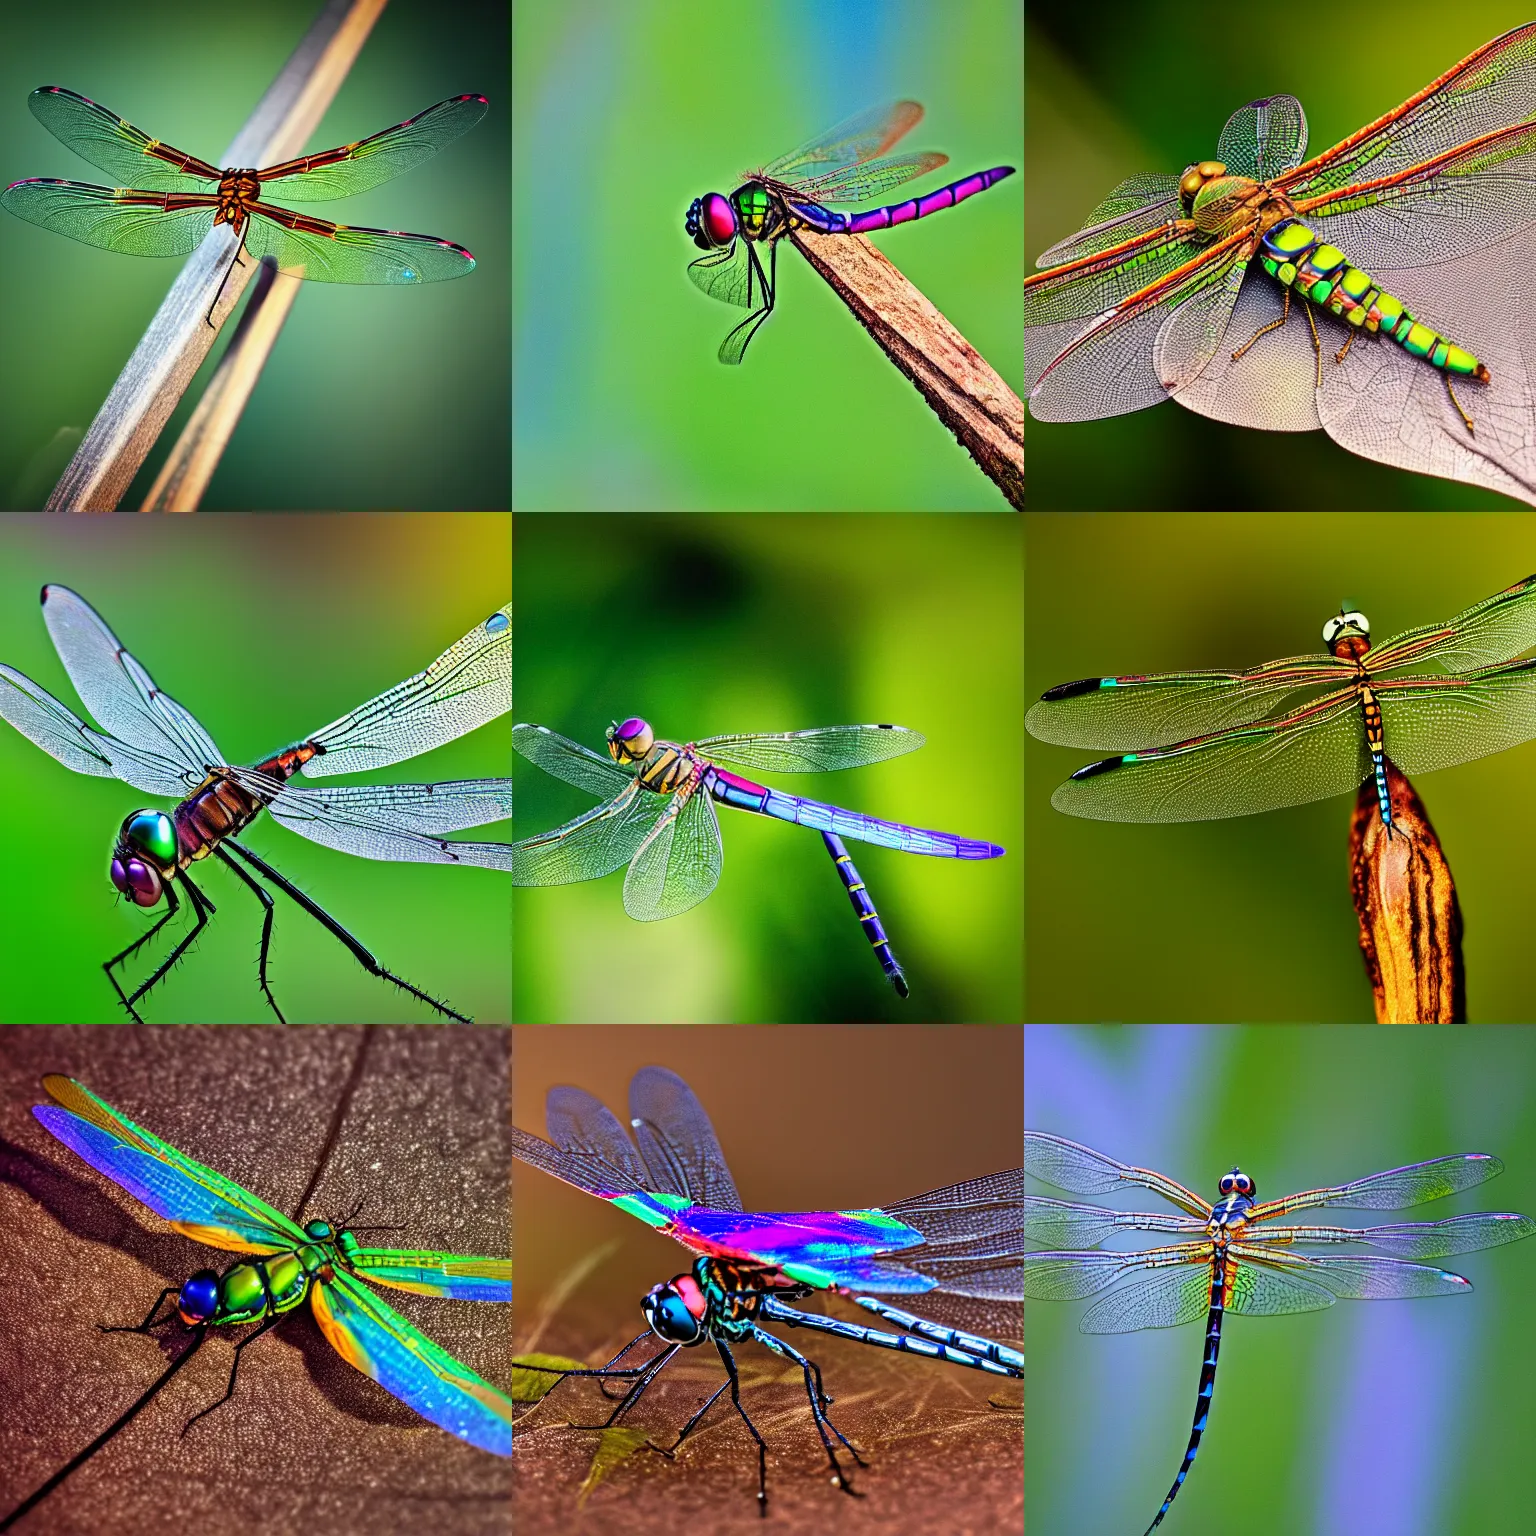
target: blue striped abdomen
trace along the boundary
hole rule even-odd
[[[861,213],[836,213],[815,204],[793,205],[794,214],[812,227],[823,233],[859,233],[892,227],[955,205],[988,188],[1014,172],[1014,168],[1004,166],[977,173],[918,198]]]
[[[1344,320],[1350,327],[1383,334],[1410,354],[1447,374],[1466,375],[1486,384],[1491,379],[1487,368],[1469,352],[1417,321],[1399,300],[1381,290],[1368,273],[1350,264],[1341,251],[1330,245],[1297,218],[1277,222],[1262,238],[1258,254],[1264,270],[1311,302]]]

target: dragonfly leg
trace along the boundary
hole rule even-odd
[[[640,1366],[616,1369],[605,1367],[590,1371],[571,1371],[562,1373],[562,1379],[567,1376],[594,1376],[606,1379],[634,1377],[633,1382],[603,1424],[594,1425],[572,1424],[573,1428],[598,1430],[610,1428],[643,1394],[654,1378],[682,1346],[674,1345]]]
[[[214,906],[189,877],[183,872],[181,879],[195,914],[195,923],[181,938],[165,961],[133,992],[122,1000],[136,1021],[142,1022],[133,1006],[164,977],[191,946],[207,923],[209,915],[215,911]],[[165,886],[168,907],[172,905],[174,886],[169,883]]]
[[[728,1387],[734,1407],[757,1445],[759,1479],[758,1499],[760,1516],[766,1517],[767,1509],[766,1476],[766,1443],[741,1404],[739,1377],[734,1358],[724,1341],[716,1337],[713,1341],[727,1373],[727,1380],[686,1423],[673,1448],[674,1453],[722,1393]]]
[[[1281,317],[1261,327],[1240,347],[1232,353],[1232,360],[1237,362],[1263,336],[1281,327],[1288,317],[1290,305],[1290,288],[1286,285],[1283,290],[1283,308]]]
[[[280,1023],[287,1022],[276,1002],[268,983],[268,965],[271,935],[274,921],[274,903],[270,894],[232,859],[221,846],[215,845],[215,853],[254,893],[264,908],[258,967],[259,985],[268,1003]]]
[[[719,357],[722,362],[740,364],[747,347],[757,330],[773,311],[776,289],[776,263],[777,241],[769,241],[770,273],[765,282],[759,259],[751,242],[747,242],[747,253],[753,276],[763,297],[762,305],[731,331],[719,349]]]
[[[773,1352],[798,1364],[803,1372],[807,1394],[818,1433],[833,1469],[835,1484],[851,1496],[860,1496],[852,1485],[839,1460],[836,1447],[832,1442],[832,1434],[845,1447],[858,1465],[862,1467],[867,1465],[857,1451],[826,1414],[824,1405],[829,1402],[821,1383],[819,1368],[791,1346],[760,1329],[754,1328],[754,1337]]]
[[[1342,347],[1335,354],[1335,364],[1342,364],[1352,347],[1353,342],[1359,331],[1351,328]]]
[[[439,1001],[381,965],[366,947],[334,918],[285,877],[248,849],[230,839],[221,845],[237,854],[320,923],[349,950],[360,965],[371,974],[388,981],[422,1001],[438,1013],[461,1023],[473,1023],[472,1019],[458,1012],[445,1002]]]
[[[97,1325],[100,1331],[109,1332],[129,1332],[140,1334],[149,1332],[155,1324],[157,1313],[168,1297],[176,1297],[179,1293],[179,1288],[173,1286],[164,1288],[141,1324],[135,1326],[117,1325]]]
[[[1463,408],[1455,394],[1449,373],[1444,373],[1444,377],[1448,394],[1454,407],[1461,418],[1469,434],[1475,436],[1475,432],[1473,420]]]
[[[212,317],[217,308],[230,275],[236,265],[243,265],[239,259],[244,243],[243,233],[236,243],[232,259],[226,266],[219,285],[205,318],[206,323],[212,328],[217,330]]]
[[[231,1398],[235,1387],[241,1352],[249,1345],[281,1321],[283,1314],[274,1313],[268,1317],[252,1332],[236,1344],[229,1380],[224,1393],[219,1399],[194,1415],[184,1424],[180,1434],[184,1437],[195,1422],[213,1411]]]

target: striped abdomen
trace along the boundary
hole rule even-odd
[[[1390,835],[1393,825],[1392,809],[1384,763],[1384,735],[1381,708],[1377,697],[1369,682],[1362,680],[1359,687],[1359,696],[1368,747],[1371,755],[1374,778],[1382,820]]]
[[[1489,371],[1474,355],[1417,321],[1400,301],[1379,288],[1369,274],[1349,263],[1341,251],[1325,242],[1300,220],[1292,218],[1276,223],[1262,238],[1258,254],[1265,271],[1318,306],[1338,316],[1350,326],[1386,336],[1411,354],[1445,373],[1468,376],[1483,384],[1490,381]]]
[[[958,204],[1014,173],[1014,168],[1005,166],[977,173],[918,198],[862,213],[836,213],[814,204],[794,205],[794,213],[807,224],[823,233],[843,233],[856,234],[901,224]]]
[[[883,970],[900,997],[909,996],[909,988],[903,971],[895,957],[878,914],[864,884],[843,843],[834,833],[822,832],[824,844],[832,857],[839,876],[847,891],[851,904]]]

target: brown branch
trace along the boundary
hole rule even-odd
[[[215,228],[188,260],[118,378],[47,503],[47,510],[114,511],[217,337],[217,328],[228,317],[256,266],[248,259],[230,269],[231,235],[227,225]],[[383,7],[384,0],[329,0],[220,161],[223,166],[261,166],[296,156],[319,123]],[[209,311],[216,293],[220,296],[208,325]]]
[[[1351,885],[1359,923],[1359,942],[1374,992],[1376,1020],[1380,1023],[1466,1023],[1465,977],[1461,946],[1462,921],[1451,871],[1426,810],[1407,778],[1388,759],[1386,769],[1395,827],[1390,839],[1379,815],[1374,778],[1360,786],[1350,828]]]
[[[824,278],[885,353],[908,378],[1015,509],[1024,508],[1024,408],[1020,399],[935,307],[878,249],[862,236],[830,236],[799,229],[790,236],[809,264]]]

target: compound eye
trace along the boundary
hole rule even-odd
[[[109,878],[119,893],[141,907],[153,907],[160,901],[163,893],[163,880],[157,869],[132,855],[127,858],[114,857],[109,868]]]
[[[611,729],[610,736],[612,745],[618,749],[617,754],[628,760],[639,760],[649,752],[654,742],[654,733],[646,721],[636,717],[632,717]]]
[[[190,1326],[205,1322],[216,1313],[218,1301],[218,1278],[212,1270],[202,1270],[192,1275],[184,1284],[178,1296],[178,1310],[183,1320]]]
[[[1234,1182],[1231,1175],[1221,1177],[1220,1186],[1221,1193],[1226,1194],[1231,1193],[1234,1187]]]
[[[660,1337],[669,1342],[687,1344],[696,1342],[701,1336],[701,1325],[688,1309],[682,1297],[674,1291],[664,1289],[647,1297],[644,1307],[650,1327]]]

